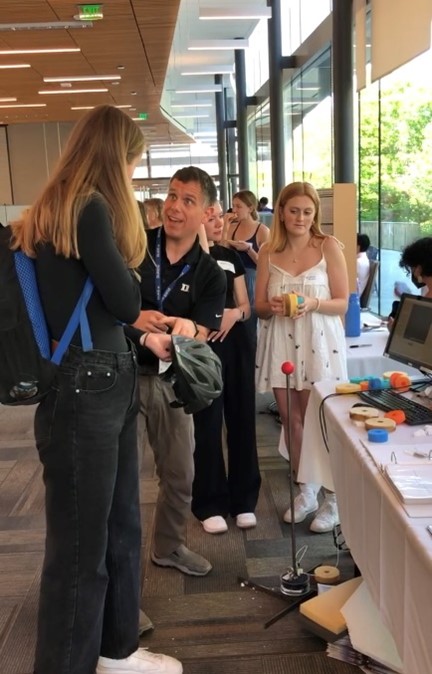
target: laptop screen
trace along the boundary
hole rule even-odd
[[[384,355],[405,364],[426,372],[432,372],[432,299],[417,295],[403,294],[400,303],[396,317],[384,351]]]

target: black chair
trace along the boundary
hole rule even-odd
[[[369,274],[365,288],[362,293],[360,297],[360,307],[363,309],[367,309],[369,306],[370,299],[377,277],[380,262],[377,260],[371,260]]]

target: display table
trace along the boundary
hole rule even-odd
[[[416,369],[404,365],[383,355],[384,350],[387,340],[389,334],[387,328],[384,327],[377,330],[372,330],[368,332],[364,332],[358,337],[350,338],[346,338],[347,350],[347,366],[349,378],[373,376],[380,377],[383,373],[388,371],[397,370],[405,372],[411,376],[417,378],[421,377],[420,372]],[[281,431],[278,449],[280,454],[286,458],[288,457],[284,436],[283,428]]]
[[[322,400],[334,391],[334,382],[323,382],[313,387],[306,414],[299,478],[300,482],[317,482],[336,492],[342,529],[353,558],[360,570],[385,624],[391,632],[404,665],[404,674],[424,674],[432,672],[432,641],[429,632],[432,621],[432,537],[425,526],[432,523],[432,506],[419,506],[423,515],[431,509],[428,517],[410,517],[361,442],[367,439],[366,431],[349,420],[349,410],[359,399],[354,395],[329,398],[324,405],[327,434],[330,456],[325,448],[320,430],[319,409]],[[414,428],[403,424],[389,437],[390,444],[412,444]],[[414,441],[432,446],[432,437]]]

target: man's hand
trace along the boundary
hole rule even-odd
[[[190,319],[177,317],[164,317],[167,326],[171,328],[171,335],[180,335],[191,338],[195,338],[197,330],[194,321]]]
[[[168,328],[165,315],[158,311],[154,310],[142,310],[137,320],[133,325],[135,327],[145,332],[154,333],[166,333]]]

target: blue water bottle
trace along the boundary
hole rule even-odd
[[[351,293],[349,297],[348,309],[345,316],[345,333],[347,337],[356,337],[360,336],[361,332],[361,325],[360,306],[359,297],[357,293]]]

